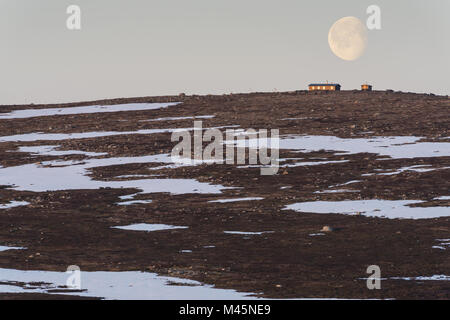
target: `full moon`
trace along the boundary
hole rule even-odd
[[[352,61],[357,59],[362,56],[366,49],[368,40],[367,39],[367,29],[360,19],[353,17],[344,17],[334,23],[332,27],[330,28],[328,36],[328,41],[330,48],[335,55],[340,58],[347,61]]]

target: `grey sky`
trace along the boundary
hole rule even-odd
[[[126,1],[96,0],[0,0],[0,33],[1,45],[0,104],[77,101],[104,98],[191,93],[197,94],[306,89],[308,83],[328,80],[341,83],[343,90],[357,88],[364,81],[371,83],[378,89],[388,89],[449,94],[450,54],[450,18],[450,0],[388,0],[301,1],[297,0],[130,0]],[[369,46],[364,56],[353,62],[340,60],[330,51],[327,40],[328,30],[335,21],[345,16],[355,16],[366,22],[366,8],[372,4],[380,5],[382,12],[382,31],[369,31]],[[78,4],[82,10],[82,31],[69,31],[66,27],[66,7],[71,4]]]

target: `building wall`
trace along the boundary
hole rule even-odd
[[[309,90],[312,91],[333,91],[340,90],[337,87],[328,85],[323,85],[325,86],[309,86]]]

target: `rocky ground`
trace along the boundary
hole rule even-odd
[[[137,196],[153,202],[144,205],[118,206],[119,196],[135,193],[136,190],[110,189],[43,192],[18,191],[0,181],[0,204],[12,201],[27,201],[29,205],[0,211],[0,245],[28,248],[0,252],[0,269],[64,271],[70,265],[78,265],[84,271],[149,271],[164,275],[195,280],[218,287],[253,293],[266,298],[352,298],[449,299],[450,281],[412,281],[388,279],[394,277],[450,275],[450,248],[437,250],[437,239],[450,239],[450,217],[414,220],[387,219],[335,214],[317,214],[282,210],[289,204],[306,201],[375,199],[396,200],[425,200],[420,206],[449,206],[450,201],[435,198],[449,195],[450,183],[449,157],[385,159],[374,153],[340,154],[326,150],[300,153],[289,150],[280,150],[280,157],[298,161],[340,161],[323,165],[284,167],[275,176],[261,176],[259,168],[240,168],[235,165],[218,164],[165,168],[163,163],[118,165],[92,169],[90,176],[98,180],[110,181],[121,175],[155,174],[165,178],[193,178],[199,181],[230,187],[221,194],[186,194],[154,193]],[[142,129],[188,128],[193,126],[193,120],[140,121],[157,118],[214,115],[214,118],[203,119],[203,127],[238,126],[245,129],[280,129],[280,135],[323,135],[351,138],[379,136],[417,136],[426,141],[449,142],[449,97],[397,92],[359,92],[311,93],[300,91],[287,93],[263,93],[203,96],[154,97],[110,100],[62,105],[67,106],[140,102],[182,102],[178,107],[156,110],[57,116],[22,119],[0,119],[0,137],[37,132],[52,133],[72,133],[96,131],[134,131]],[[77,150],[108,153],[107,157],[127,157],[170,153],[175,144],[167,132],[145,135],[120,135],[107,137],[58,141],[0,142],[0,166],[5,167],[55,160],[83,160],[85,155],[41,156],[18,151],[17,147],[61,144],[60,150]],[[126,232],[110,227],[129,225],[134,223],[162,224],[189,226],[185,229],[152,232]],[[382,271],[382,290],[368,290],[364,279],[369,265],[379,265]],[[408,171],[393,175],[366,175],[416,165],[427,165],[438,170],[424,172]],[[25,294],[1,294],[0,299],[61,298],[57,296]],[[335,185],[353,181],[359,181],[345,187],[356,192],[316,193]],[[25,106],[0,106],[0,112],[34,108],[62,107],[60,105],[29,105]],[[261,197],[263,200],[220,203],[207,201],[235,197]],[[223,233],[228,230],[251,232],[272,231],[259,235],[247,236]],[[313,237],[325,226],[331,226],[334,231]]]

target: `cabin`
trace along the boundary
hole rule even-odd
[[[326,83],[324,84],[309,84],[309,91],[340,91],[341,87],[340,84],[334,84]]]
[[[363,84],[362,86],[361,84],[361,90],[364,91],[372,91],[372,85],[367,84]]]

